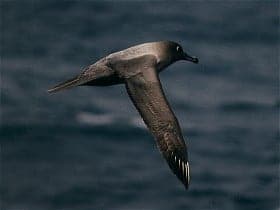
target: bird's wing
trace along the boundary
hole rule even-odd
[[[178,122],[165,97],[155,68],[146,66],[140,73],[131,77],[126,79],[126,85],[127,91],[134,104],[142,117],[145,123],[155,138],[159,149],[168,163],[168,164],[174,173],[182,182],[187,189],[190,181],[190,173],[187,150]]]

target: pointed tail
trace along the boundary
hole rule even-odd
[[[115,73],[112,69],[105,65],[101,64],[92,64],[84,69],[82,73],[71,79],[59,84],[54,87],[49,89],[48,91],[49,93],[53,93],[57,92],[61,90],[67,89],[78,86],[83,85],[85,85],[92,81],[104,78],[107,78],[115,74]]]
[[[78,86],[82,83],[83,83],[79,76],[75,77],[64,82],[57,85],[52,88],[48,89],[48,93],[53,93],[57,92],[61,90],[68,89],[73,87]]]

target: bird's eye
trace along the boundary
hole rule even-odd
[[[179,46],[176,47],[177,52],[181,51],[181,47]]]

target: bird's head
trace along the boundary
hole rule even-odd
[[[194,63],[198,63],[198,61],[199,61],[197,57],[191,56],[183,50],[182,46],[180,44],[173,42],[169,42],[168,47],[169,52],[172,57],[172,59],[174,62],[179,60],[183,60],[190,61]]]

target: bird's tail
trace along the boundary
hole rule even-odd
[[[78,86],[85,85],[90,84],[88,83],[101,79],[108,78],[114,75],[115,72],[112,69],[105,65],[97,65],[93,64],[85,68],[82,73],[73,78],[68,80],[53,87],[48,90],[49,93],[53,93],[57,92],[61,90],[67,89]],[[93,85],[93,83],[92,83],[89,85]]]
[[[53,87],[49,89],[48,88],[48,93],[53,93],[57,92],[61,90],[67,89],[81,85],[83,83],[83,79],[82,81],[79,76],[77,76],[73,78],[68,80]]]

